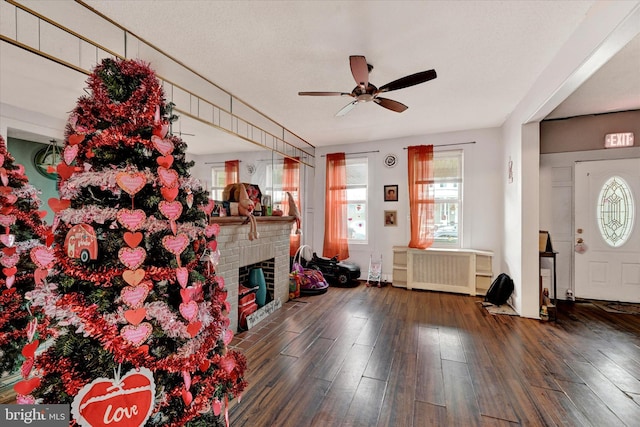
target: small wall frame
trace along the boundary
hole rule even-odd
[[[385,202],[390,201],[398,201],[398,185],[385,185],[384,188],[384,200]]]

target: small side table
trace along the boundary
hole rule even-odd
[[[553,270],[553,274],[552,278],[553,282],[553,302],[555,310],[554,309],[555,313],[553,317],[554,321],[558,320],[557,319],[557,296],[556,273],[556,256],[558,252],[553,251],[546,252],[539,252],[539,271],[541,266],[541,258],[552,258]],[[541,299],[542,301],[542,288],[540,290]],[[539,287],[542,287],[541,283]]]

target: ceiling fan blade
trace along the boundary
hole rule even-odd
[[[366,59],[364,56],[350,56],[350,65],[352,74],[357,84],[362,88],[366,89],[368,85],[369,72]]]
[[[324,92],[318,91],[320,92],[299,92],[298,95],[303,96],[351,96],[351,94],[350,93],[338,92]]]
[[[383,107],[396,112],[402,112],[409,108],[400,102],[385,98],[377,97],[374,98],[374,102]]]
[[[436,71],[433,69],[429,70],[420,72],[407,76],[401,78],[382,86],[378,89],[378,93],[388,92],[390,91],[397,90],[412,86],[423,83],[436,78],[437,76]]]
[[[353,109],[358,103],[358,102],[356,99],[348,104],[339,111],[336,113],[336,117],[344,116],[345,115]]]

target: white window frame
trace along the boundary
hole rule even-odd
[[[211,166],[211,184],[210,197],[211,199],[221,201],[223,192],[226,186],[226,177],[225,166],[224,165],[220,166]],[[220,174],[224,177],[225,185],[221,187],[216,186],[217,182],[217,175]]]
[[[368,198],[369,182],[369,157],[346,157],[346,166],[348,169],[350,165],[357,164],[364,164],[367,175],[365,184],[351,184],[347,183],[347,189],[364,188],[365,192],[364,200],[358,199],[351,200],[347,199],[347,205],[352,204],[359,204],[364,205],[365,211],[365,215],[364,219],[365,223],[365,239],[356,239],[348,238],[348,244],[363,245],[369,243],[369,231],[370,227]]]
[[[435,189],[443,185],[450,184],[457,184],[457,198],[453,200],[449,198],[445,199],[439,198],[434,194],[434,214],[438,215],[439,210],[437,205],[448,203],[456,203],[457,230],[458,240],[452,242],[444,241],[435,241],[435,234],[437,230],[434,233],[434,239],[432,247],[439,248],[461,248],[463,241],[463,196],[464,174],[464,154],[463,150],[444,150],[442,151],[434,151],[434,164],[438,159],[453,158],[457,158],[459,162],[458,168],[459,172],[459,176],[454,178],[450,177],[444,178],[440,178],[434,174],[434,185]],[[439,227],[443,227],[438,218],[434,218],[434,224]],[[434,171],[438,169],[434,168]]]

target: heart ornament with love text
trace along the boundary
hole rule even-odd
[[[163,245],[168,251],[176,256],[180,256],[181,253],[185,250],[189,243],[189,238],[185,233],[181,233],[173,237],[170,235],[163,237],[162,242]]]
[[[133,248],[125,247],[120,249],[118,253],[118,257],[121,263],[126,267],[131,270],[135,270],[142,265],[146,258],[146,251],[143,247],[139,247]]]
[[[152,325],[147,322],[143,322],[138,325],[130,325],[124,326],[121,330],[121,335],[126,341],[135,346],[139,346],[148,339],[152,332]]]
[[[71,413],[78,424],[84,427],[137,427],[145,425],[154,408],[155,390],[155,384],[152,371],[145,367],[137,369],[132,369],[120,379],[97,378],[90,383],[85,385],[78,393],[71,404]]]
[[[31,249],[30,254],[31,259],[39,268],[44,269],[49,269],[54,265],[55,261],[55,256],[53,248],[39,246]]]
[[[180,303],[179,310],[181,314],[187,321],[192,322],[197,316],[199,310],[198,305],[195,301],[191,301],[187,303]]]
[[[172,141],[162,138],[156,135],[152,135],[151,140],[153,145],[161,154],[165,156],[171,154],[174,149],[174,145]]]
[[[176,170],[162,167],[158,167],[157,170],[159,179],[161,184],[165,187],[170,188],[174,188],[178,187],[178,180],[179,176]]]
[[[170,201],[163,200],[158,205],[160,212],[168,219],[172,221],[176,220],[181,216],[183,209],[182,203],[178,201],[174,201],[168,202]]]
[[[139,308],[143,306],[144,301],[148,295],[149,290],[146,286],[142,285],[138,285],[136,286],[128,286],[122,289],[120,294],[123,302],[132,308]]]
[[[4,226],[5,227],[9,227],[14,224],[16,220],[16,216],[14,215],[8,215],[0,214],[0,225]]]
[[[189,272],[187,268],[185,267],[180,267],[176,268],[176,276],[179,284],[183,289],[187,287],[189,276]]]
[[[146,214],[143,210],[139,209],[132,210],[130,209],[120,209],[117,213],[117,219],[119,223],[129,231],[135,231],[141,228],[144,223],[146,219]]]
[[[144,173],[140,172],[119,172],[116,176],[116,182],[118,186],[132,197],[140,191],[145,186],[147,181]]]

